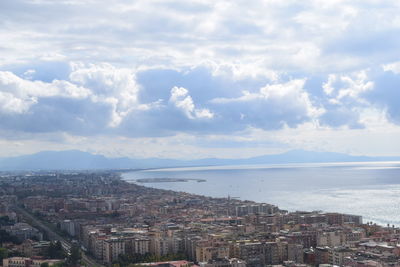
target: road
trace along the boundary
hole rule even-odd
[[[16,212],[21,214],[26,218],[32,221],[33,226],[40,228],[42,231],[46,232],[47,235],[50,240],[55,241],[60,241],[64,250],[68,253],[69,253],[72,246],[71,242],[70,242],[58,234],[56,232],[46,225],[40,220],[25,210],[15,205],[13,208]],[[82,252],[82,260],[87,266],[92,267],[106,267],[96,262],[96,260]]]

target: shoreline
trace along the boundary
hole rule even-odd
[[[287,205],[282,207],[282,203],[274,201],[261,201],[253,199],[243,198],[241,199],[234,199],[244,203],[265,203],[276,206],[280,209],[292,213],[301,211],[308,212],[313,212],[317,211],[325,213],[338,213],[345,214],[362,216],[363,220],[363,223],[371,222],[380,226],[384,227],[388,224],[393,225],[400,228],[400,225],[397,221],[393,220],[376,219],[372,218],[364,213],[358,212],[354,212],[337,209],[333,207],[329,209],[323,208],[310,208],[312,209],[304,208],[292,207]],[[236,196],[228,192],[224,196],[220,195],[205,194],[183,190],[166,188],[159,188],[164,187],[163,184],[167,185],[176,181],[166,182],[157,182],[153,184],[158,184],[158,186],[153,186],[151,185],[153,182],[140,183],[135,180],[139,180],[126,177],[127,172],[119,175],[122,180],[128,183],[143,186],[149,188],[161,190],[172,191],[179,193],[189,194],[195,196],[199,196],[207,198],[226,199],[230,196]],[[171,178],[179,180],[182,178]],[[186,181],[182,183],[189,182]],[[186,178],[182,180],[186,180]]]
[[[178,194],[183,194],[191,196],[200,198],[213,199],[217,200],[218,199],[226,199],[232,201],[233,203],[246,205],[250,204],[254,204],[258,205],[263,204],[274,206],[278,209],[279,213],[287,214],[292,213],[318,213],[322,214],[327,213],[337,213],[345,215],[359,216],[362,218],[363,224],[365,224],[363,215],[357,214],[344,213],[335,211],[315,210],[291,210],[281,209],[278,204],[274,204],[270,203],[262,202],[246,199],[240,199],[232,198],[228,195],[227,197],[221,196],[222,197],[209,196],[202,194],[197,194],[189,192],[158,188],[149,186],[147,185],[153,182],[145,182],[141,183],[135,182],[140,179],[125,180],[120,174],[119,176],[121,181],[129,184],[130,185],[141,186],[150,189],[154,190],[167,191],[171,191]],[[159,182],[160,184],[167,183],[171,183],[169,182]],[[380,226],[385,226],[377,223],[376,224]],[[196,179],[187,179],[190,180],[198,180]],[[175,181],[171,181],[172,184]],[[149,179],[154,179],[153,177]],[[165,179],[164,177],[160,179]]]

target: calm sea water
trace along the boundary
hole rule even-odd
[[[178,178],[205,179],[206,183],[193,181],[181,182],[147,183],[141,184],[150,187],[180,191],[215,197],[238,197],[243,200],[249,200],[274,204],[289,211],[302,210],[309,211],[313,210],[332,211],[362,215],[365,222],[372,221],[381,224],[394,224],[400,226],[400,162],[376,162],[372,163],[340,163],[316,164],[266,165],[204,167],[157,169],[132,172],[123,174],[124,179],[131,182],[141,178]]]

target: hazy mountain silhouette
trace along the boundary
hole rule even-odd
[[[189,166],[226,165],[253,164],[271,164],[294,163],[316,163],[339,162],[357,162],[380,161],[400,161],[400,157],[378,157],[354,156],[340,153],[324,152],[318,152],[299,150],[293,150],[281,154],[267,155],[243,159],[227,159],[209,158],[197,160],[182,160],[153,158],[141,159],[134,159],[125,157],[117,158],[109,158],[102,155],[97,155],[77,150],[69,150],[65,151],[45,151],[34,154],[15,157],[4,158],[0,158],[0,170],[6,171],[13,170],[54,170],[58,169],[65,170],[111,169],[128,169]]]

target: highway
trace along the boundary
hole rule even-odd
[[[13,208],[15,212],[20,214],[27,219],[28,219],[32,222],[32,226],[37,227],[41,230],[47,234],[48,238],[52,241],[60,241],[64,250],[69,254],[72,246],[71,242],[70,242],[58,234],[53,230],[50,228],[40,220],[25,210],[21,208],[14,204]],[[91,257],[87,255],[82,251],[81,253],[82,259],[82,260],[87,266],[92,267],[105,267],[105,266],[98,263]]]

